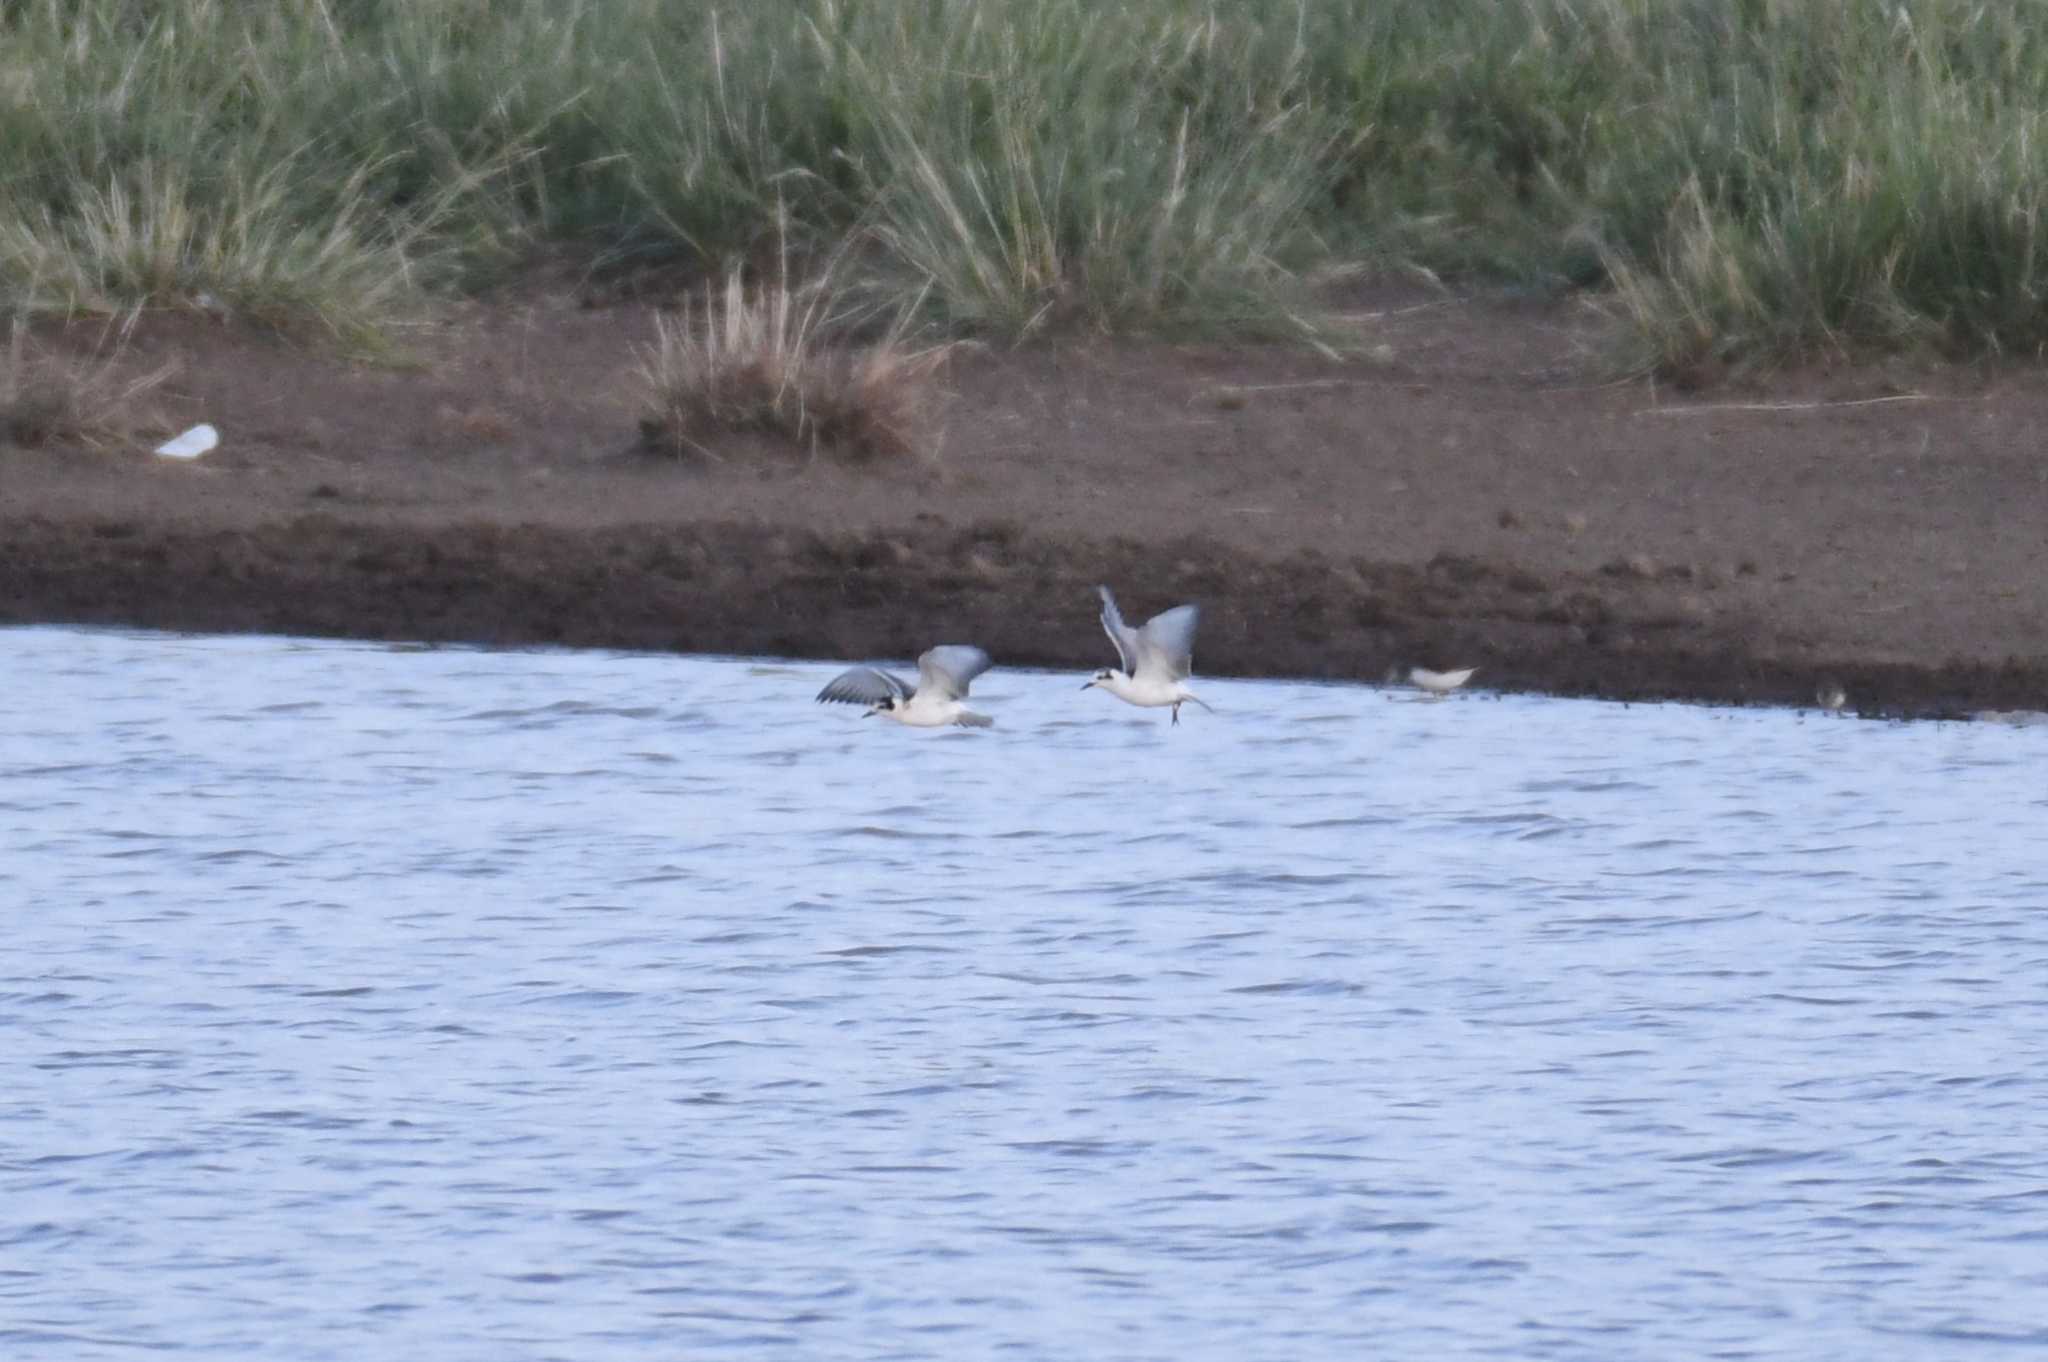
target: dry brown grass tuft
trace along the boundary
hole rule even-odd
[[[951,348],[911,349],[896,330],[870,345],[852,346],[828,338],[831,294],[827,287],[792,288],[785,279],[749,290],[736,267],[718,292],[707,289],[702,309],[687,306],[678,320],[658,319],[656,343],[645,354],[638,374],[650,407],[641,424],[643,446],[655,451],[718,458],[709,445],[722,434],[761,434],[783,437],[812,452],[826,451],[855,460],[921,453],[931,395],[929,380]]]
[[[139,433],[160,426],[147,410],[144,399],[171,375],[169,365],[137,375],[126,372],[119,345],[107,356],[94,359],[67,358],[34,346],[17,326],[0,358],[0,444],[26,448],[59,447],[106,449],[132,442]]]

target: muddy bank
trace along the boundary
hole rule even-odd
[[[1204,674],[1380,681],[1393,665],[1480,665],[1487,686],[1619,699],[1673,698],[1811,705],[1817,677],[1839,678],[1862,713],[1946,715],[2038,704],[2048,673],[2039,663],[1902,665],[1844,656],[1745,619],[1702,619],[1701,584],[1685,569],[1645,576],[1620,567],[1588,577],[1545,580],[1523,569],[1450,555],[1418,567],[1301,554],[1265,561],[1196,538],[1160,543],[1055,543],[1000,524],[888,534],[795,533],[754,525],[616,525],[601,534],[542,526],[375,527],[315,514],[256,529],[187,531],[130,520],[14,520],[0,552],[0,623],[43,621],[508,645],[560,645],[827,658],[909,657],[937,640],[977,640],[1006,665],[1088,670],[1112,660],[1094,618],[1094,583],[1117,582],[1132,614],[1195,598],[1206,608],[1197,668]]]
[[[864,659],[909,656],[941,638],[981,643],[1007,664],[1091,669],[1107,660],[1090,588],[1109,581],[1133,616],[1193,598],[1205,606],[1198,672],[1378,681],[1393,665],[1480,666],[1485,685],[1577,695],[1807,704],[1830,676],[1863,712],[1929,714],[2048,706],[2048,381],[2038,368],[1825,367],[1701,392],[1587,378],[1598,316],[1570,305],[1512,305],[1381,289],[1342,300],[1363,344],[1345,363],[1293,350],[1078,341],[1009,352],[963,347],[939,378],[931,428],[917,457],[862,465],[737,442],[691,463],[633,452],[642,405],[630,375],[654,324],[650,309],[554,292],[473,306],[418,338],[411,365],[359,366],[205,323],[145,318],[121,362],[174,375],[155,396],[162,428],[213,421],[224,442],[197,465],[170,466],[134,452],[0,448],[0,623],[66,622],[501,644],[553,644]],[[88,360],[104,329],[42,338]]]

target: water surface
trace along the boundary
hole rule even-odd
[[[641,656],[507,653],[32,630],[0,634],[0,1356],[459,1359],[673,1357],[1287,1359],[2027,1356],[2048,1351],[2048,793],[2048,730],[1484,697],[1418,703],[1374,689],[1210,681],[1179,729],[1060,676],[995,671],[975,689],[994,731],[920,733],[809,702],[832,668]]]

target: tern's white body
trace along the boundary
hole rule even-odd
[[[1410,670],[1409,679],[1416,687],[1436,697],[1442,697],[1466,684],[1476,672],[1476,667],[1440,672],[1417,667]]]
[[[1159,676],[1130,676],[1120,670],[1108,669],[1107,675],[1098,677],[1090,683],[1135,706],[1146,707],[1176,706],[1185,701],[1203,702],[1183,682]]]
[[[1185,683],[1191,671],[1193,641],[1199,619],[1199,606],[1189,604],[1176,607],[1151,618],[1140,630],[1128,628],[1107,586],[1097,586],[1102,603],[1101,621],[1124,663],[1123,669],[1109,668],[1097,672],[1083,688],[1102,688],[1125,702],[1140,707],[1172,707],[1172,722],[1177,724],[1180,704],[1189,701],[1210,709]]]
[[[816,699],[823,702],[867,704],[868,714],[885,716],[907,726],[925,728],[952,726],[992,727],[993,719],[968,709],[963,702],[973,679],[993,665],[984,650],[966,645],[942,645],[926,651],[918,660],[918,681],[914,687],[888,672],[870,667],[855,667],[828,682]]]
[[[926,728],[958,725],[971,727],[992,726],[993,720],[969,709],[962,701],[916,693],[907,702],[874,712],[907,726]]]

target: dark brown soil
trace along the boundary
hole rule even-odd
[[[162,429],[209,419],[223,431],[222,449],[191,466],[131,455],[0,446],[0,622],[74,622],[515,644],[565,644],[842,658],[903,657],[942,639],[980,642],[1005,664],[1090,668],[1108,661],[1091,586],[1112,582],[1132,617],[1192,598],[1206,607],[1197,665],[1205,672],[1380,680],[1392,665],[1482,666],[1481,684],[1576,694],[1810,703],[1818,680],[1837,677],[1863,712],[1932,713],[2048,706],[2048,384],[2034,368],[1841,367],[1698,391],[1586,379],[1598,324],[1583,308],[1456,301],[1384,288],[1350,300],[1375,357],[1340,363],[1297,351],[1095,342],[954,354],[925,456],[856,466],[748,439],[694,465],[638,453],[634,366],[653,324],[643,307],[583,308],[571,291],[478,307],[415,340],[410,367],[353,365],[202,322],[146,318],[121,363],[178,366],[156,403]],[[46,342],[84,355],[101,336],[79,327]]]

